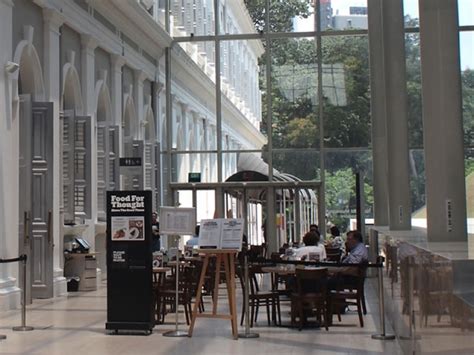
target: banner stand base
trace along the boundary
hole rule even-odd
[[[168,337],[188,337],[188,333],[187,331],[177,330],[173,330],[175,331],[170,331],[163,333],[163,336]]]

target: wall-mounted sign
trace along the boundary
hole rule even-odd
[[[197,172],[192,172],[188,173],[188,182],[193,183],[197,183],[201,182],[201,173]]]
[[[142,158],[140,157],[125,157],[119,159],[119,163],[120,167],[137,167],[142,166]]]

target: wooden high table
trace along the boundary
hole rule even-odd
[[[203,266],[198,286],[198,290],[192,314],[192,318],[188,333],[188,337],[192,337],[195,322],[197,317],[208,318],[227,319],[231,320],[232,334],[234,339],[238,339],[237,317],[236,304],[235,267],[235,257],[239,250],[204,249],[200,249],[200,253],[204,254],[204,259]],[[199,313],[199,308],[201,301],[201,296],[209,261],[211,257],[216,257],[216,264],[215,279],[213,297],[213,306],[212,313]],[[217,314],[218,296],[218,292],[220,280],[220,273],[222,263],[224,266],[229,305],[229,314]]]

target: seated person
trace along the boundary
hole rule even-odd
[[[295,252],[295,256],[300,259],[308,261],[310,254],[315,254],[319,255],[319,260],[322,261],[326,259],[326,252],[324,247],[319,244],[320,237],[319,233],[314,231],[310,231],[305,234],[303,238],[304,245],[306,246],[298,248]]]
[[[348,250],[348,254],[342,258],[341,263],[346,264],[361,264],[368,263],[368,252],[363,242],[363,238],[361,233],[356,230],[352,230],[347,233],[346,248]],[[332,274],[337,274],[341,275],[354,276],[358,275],[358,268],[354,267],[331,267],[328,271]]]
[[[319,235],[320,233],[318,225],[314,224],[310,224],[310,232],[312,232],[313,231],[318,233]]]
[[[186,243],[186,246],[198,246],[199,244],[199,239],[200,225],[196,225],[195,230],[195,234],[191,237],[193,238],[189,239]]]
[[[344,241],[337,226],[333,225],[330,229],[331,236],[330,237],[332,246],[335,247],[337,247],[343,250],[344,250]]]
[[[353,264],[357,264],[364,263],[368,262],[368,252],[363,242],[363,238],[361,233],[356,230],[347,232],[346,247],[349,253],[342,259],[342,263]]]

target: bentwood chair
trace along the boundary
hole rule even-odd
[[[364,327],[363,314],[366,314],[365,307],[365,298],[364,287],[367,264],[363,263],[356,271],[354,275],[346,275],[340,274],[336,275],[336,289],[330,291],[329,295],[331,306],[331,317],[334,311],[336,311],[340,322],[341,319],[340,312],[343,306],[352,305],[356,306],[359,318],[360,327]]]
[[[341,249],[338,247],[325,247],[326,251],[327,259],[329,261],[339,262],[341,258],[341,253],[342,255]]]
[[[291,324],[294,325],[297,315],[299,319],[299,330],[302,330],[306,316],[310,315],[313,310],[316,310],[316,315],[319,322],[323,319],[325,328],[327,331],[329,325],[327,289],[327,282],[328,272],[327,268],[307,269],[296,268],[296,292],[291,295]]]
[[[250,326],[253,327],[253,323],[257,321],[258,317],[258,313],[260,306],[265,306],[267,313],[267,321],[269,326],[271,323],[271,315],[278,317],[279,324],[281,324],[281,315],[279,299],[279,294],[271,290],[269,291],[264,291],[260,290],[259,283],[257,277],[261,272],[260,268],[252,265],[249,269],[249,285],[250,283],[249,294]],[[241,270],[238,274],[240,281],[243,294],[244,294],[246,285],[245,285],[243,272]],[[245,308],[243,304],[242,308],[241,321],[241,326],[243,324],[245,313]],[[270,313],[270,306],[272,311]]]

